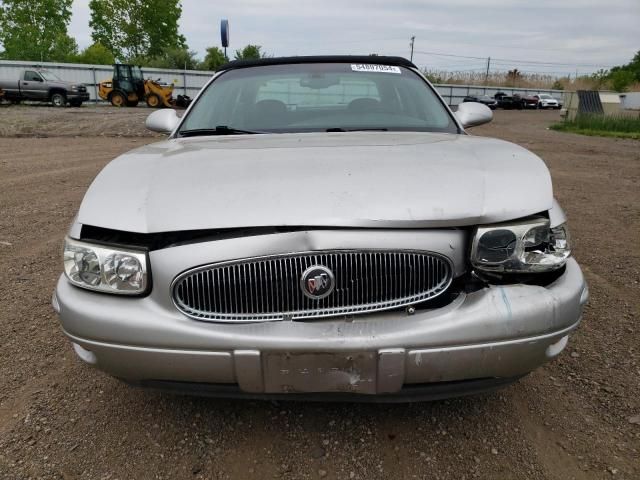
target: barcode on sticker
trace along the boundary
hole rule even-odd
[[[373,64],[351,64],[352,71],[361,72],[367,72],[390,73],[401,74],[400,68],[396,66],[383,65]]]

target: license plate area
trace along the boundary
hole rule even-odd
[[[369,352],[339,353],[334,352],[320,353],[303,353],[289,352],[285,353],[271,352],[263,352],[262,356],[264,377],[265,393],[310,393],[333,392],[376,394],[377,354]]]

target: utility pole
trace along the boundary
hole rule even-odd
[[[490,57],[488,57],[487,60],[487,65],[485,77],[485,84],[486,86],[488,82],[488,78],[490,69]]]
[[[415,37],[416,36],[411,36],[411,40],[410,45],[411,48],[410,61],[413,62],[414,47]]]

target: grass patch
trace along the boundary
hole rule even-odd
[[[599,136],[623,138],[640,139],[640,116],[636,117],[625,115],[603,116],[605,115],[583,115],[576,116],[573,120],[569,120],[551,125],[550,128],[554,130],[593,136]]]

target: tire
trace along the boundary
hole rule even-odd
[[[158,95],[151,93],[153,94],[149,94],[146,98],[146,103],[149,108],[161,108],[162,106],[160,98]]]
[[[120,92],[113,92],[110,97],[110,101],[113,106],[118,108],[123,107],[125,106],[127,101],[125,95]]]
[[[66,97],[63,93],[59,92],[56,92],[51,95],[50,100],[53,106],[58,108],[67,106],[66,105]]]
[[[71,106],[76,108],[81,107],[82,103],[83,103],[82,100],[73,100],[69,102]]]
[[[139,104],[139,100],[133,100],[135,101],[127,100],[126,105],[128,107],[135,107]]]

